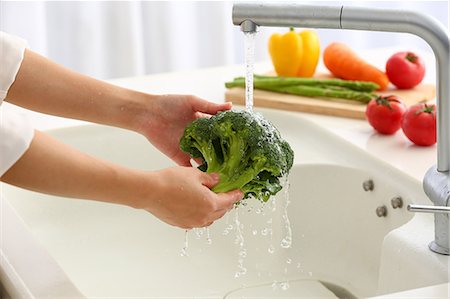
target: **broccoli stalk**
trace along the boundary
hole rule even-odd
[[[209,118],[202,118],[196,120],[186,127],[184,134],[180,141],[180,146],[182,150],[188,153],[194,158],[202,158],[205,163],[198,168],[209,173],[218,173],[220,178],[219,183],[211,189],[217,193],[240,189],[246,198],[252,195],[265,202],[282,188],[278,178],[287,173],[292,166],[293,160],[293,153],[288,143],[282,139],[277,129],[261,116],[247,112],[226,111]]]

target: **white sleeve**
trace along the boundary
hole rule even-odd
[[[9,112],[5,112],[0,108],[0,176],[4,174],[24,153],[28,148],[34,135],[34,130],[30,123],[25,117]],[[12,36],[0,31],[0,105],[6,97],[8,91],[15,79],[23,59],[24,52],[27,47],[27,43],[22,39]]]

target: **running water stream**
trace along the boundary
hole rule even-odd
[[[245,80],[245,97],[246,109],[249,113],[253,111],[253,92],[254,86],[253,82],[254,68],[254,56],[255,40],[255,36],[256,32],[244,32],[245,40],[245,61],[246,73]]]

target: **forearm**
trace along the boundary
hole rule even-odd
[[[29,109],[49,114],[115,126],[127,129],[136,130],[137,123],[147,101],[153,96],[113,85],[88,77],[65,68],[31,51],[26,50],[21,66],[15,80],[6,97],[6,101]]]
[[[21,158],[1,177],[1,181],[30,190],[55,195],[68,197],[89,199],[126,205],[136,207],[140,199],[148,197],[148,191],[156,181],[151,179],[154,174],[130,169],[91,157],[63,144],[47,135],[37,131],[29,148]]]

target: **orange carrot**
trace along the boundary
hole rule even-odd
[[[324,51],[323,56],[324,64],[333,75],[339,78],[349,80],[367,81],[377,83],[380,87],[379,91],[386,89],[389,83],[389,79],[385,73],[374,66],[368,63],[358,56],[354,51],[344,44],[335,42],[329,45]]]

